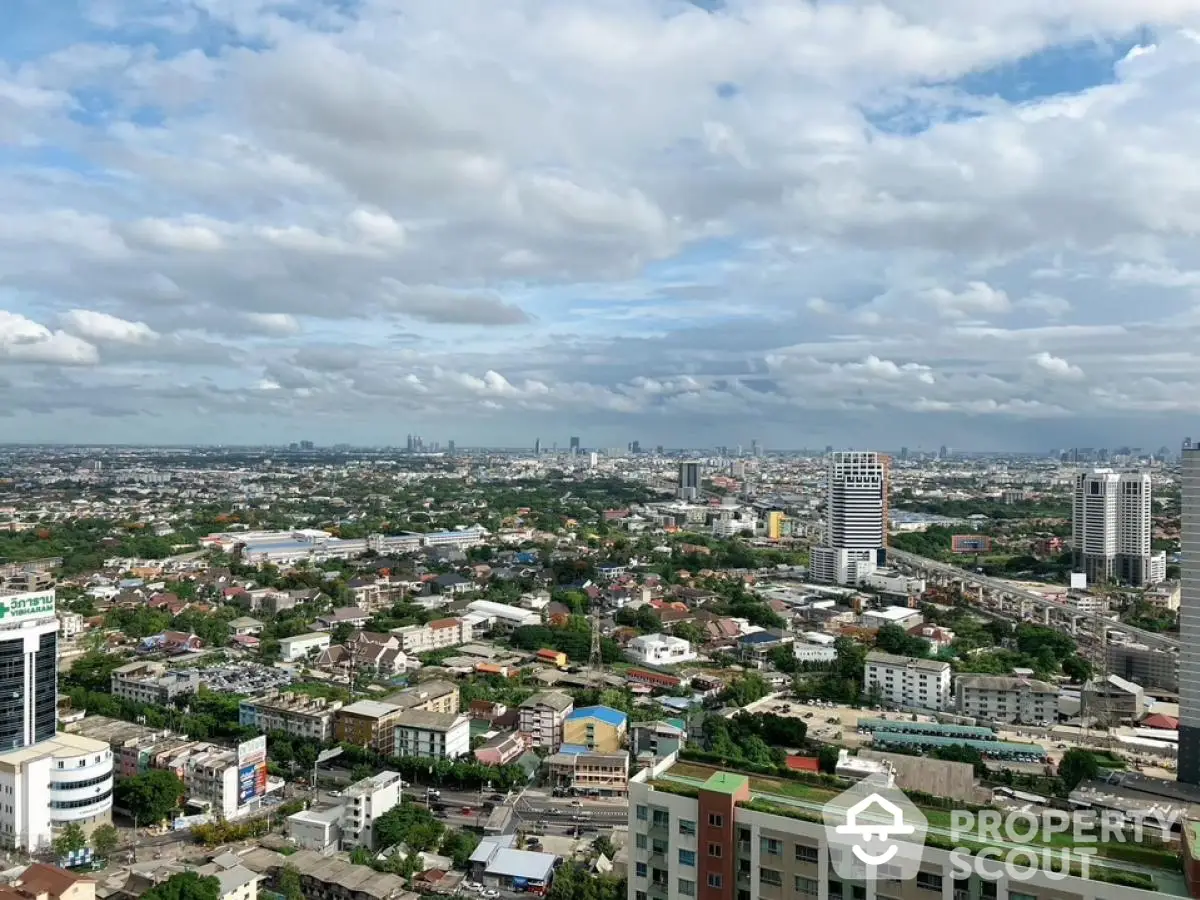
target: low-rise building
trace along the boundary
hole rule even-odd
[[[342,841],[342,822],[345,815],[345,804],[319,809],[314,808],[298,811],[287,818],[287,836],[302,850],[310,850],[326,855],[332,854],[340,849]]]
[[[647,754],[655,758],[664,758],[684,748],[687,740],[687,729],[681,718],[675,722],[663,721],[634,723],[630,728],[631,745],[635,759]]]
[[[9,883],[0,888],[0,900],[95,900],[97,884],[94,878],[73,873],[53,865],[34,862]]]
[[[99,825],[111,823],[114,777],[112,748],[105,743],[76,734],[60,732],[53,738],[0,755],[0,793],[4,799],[0,806],[0,846],[32,852],[45,852],[50,848],[54,831],[70,824],[78,824],[87,835]]]
[[[565,716],[563,727],[563,744],[584,747],[591,751],[614,752],[621,749],[625,741],[628,724],[628,717],[623,711],[604,706],[590,706],[573,710]]]
[[[510,632],[518,627],[541,624],[541,616],[538,612],[488,600],[476,600],[469,603],[467,607],[468,611],[482,618],[487,628],[494,632]]]
[[[287,663],[315,657],[330,646],[331,638],[330,633],[322,633],[315,632],[279,639],[280,658]]]
[[[955,682],[956,710],[959,715],[1007,723],[1039,724],[1044,722],[1052,724],[1057,721],[1059,692],[1057,686],[1029,678],[1020,677],[960,674]]]
[[[473,878],[489,887],[510,891],[521,891],[545,895],[552,884],[557,858],[554,854],[534,851],[514,849],[516,838],[515,834],[484,837],[470,857],[471,874]]]
[[[343,847],[350,848],[359,846],[371,849],[376,849],[373,826],[378,817],[400,804],[403,784],[400,774],[392,771],[384,771],[358,781],[344,792],[344,814],[341,825]]]
[[[394,719],[393,755],[432,758],[456,759],[470,753],[470,719],[465,714],[429,712],[421,710],[406,710]]]
[[[243,616],[231,620],[228,624],[230,634],[237,636],[255,636],[261,633],[264,627],[262,622],[251,617]]]
[[[835,647],[831,644],[816,644],[798,640],[793,643],[793,656],[799,663],[828,663],[836,660],[837,654]]]
[[[431,652],[468,643],[472,638],[472,630],[467,621],[461,618],[444,618],[429,622],[423,625],[410,625],[395,629],[391,633],[397,637],[404,652],[411,655]]]
[[[197,670],[168,671],[165,664],[157,662],[133,662],[114,669],[111,675],[111,693],[116,697],[134,702],[156,705],[167,705],[179,697],[198,693],[200,685],[200,676]]]
[[[923,620],[919,610],[901,606],[889,606],[882,609],[872,610],[867,610],[862,613],[862,624],[864,628],[873,629],[878,629],[886,625],[895,625],[907,630],[915,626],[922,624]]]
[[[563,742],[563,728],[566,718],[573,709],[573,700],[570,695],[555,691],[548,691],[535,694],[521,703],[518,712],[518,727],[521,732],[529,736],[532,746],[545,748],[555,752]]]
[[[546,759],[551,786],[581,794],[607,796],[622,796],[628,792],[629,768],[629,754],[622,750],[611,752],[567,752],[563,750]]]
[[[529,747],[528,738],[519,732],[503,732],[489,739],[483,744],[475,749],[474,756],[480,763],[499,766],[510,764],[519,758]]]
[[[316,622],[316,627],[322,630],[331,631],[339,625],[346,624],[356,628],[361,628],[367,624],[371,617],[369,613],[357,607],[347,607],[337,609],[317,617]]]
[[[242,700],[239,705],[239,724],[255,729],[263,733],[280,732],[293,736],[328,742],[334,737],[334,715],[342,706],[342,702],[296,693],[275,690],[259,697]]]
[[[387,756],[393,755],[396,720],[405,711],[400,707],[389,703],[372,700],[360,700],[336,711],[334,721],[335,740],[373,749],[377,753]]]
[[[948,709],[950,704],[951,666],[946,662],[906,657],[874,651],[867,654],[864,666],[864,692],[869,696],[876,693],[882,703],[895,707],[927,709],[940,711]]]
[[[434,679],[419,683],[409,688],[387,695],[384,701],[406,710],[416,710],[447,714],[459,712],[461,691],[456,683],[442,679]]]
[[[1116,675],[1110,674],[1104,679],[1093,679],[1085,684],[1081,695],[1082,707],[1082,715],[1104,723],[1135,722],[1146,713],[1145,693],[1142,687]]]
[[[625,651],[632,661],[642,665],[662,666],[682,663],[694,660],[698,657],[689,642],[683,639],[668,635],[658,633],[638,636],[629,642]]]

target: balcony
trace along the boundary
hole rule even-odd
[[[651,882],[648,888],[648,893],[650,897],[657,898],[661,900],[668,900],[669,896],[669,890],[667,882]]]
[[[751,853],[751,842],[748,840],[739,840],[737,843],[737,850],[739,854],[749,856]]]

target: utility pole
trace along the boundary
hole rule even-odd
[[[599,610],[598,606],[593,608],[591,615],[591,642],[588,665],[588,679],[593,687],[599,688],[602,682],[603,672]]]

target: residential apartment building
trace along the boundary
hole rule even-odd
[[[1108,671],[1149,690],[1158,690],[1179,693],[1179,653],[1135,642],[1124,642],[1111,640],[1107,645]]]
[[[864,691],[869,697],[875,691],[883,704],[902,708],[914,708],[941,711],[950,707],[951,668],[949,663],[894,655],[874,651],[867,654],[864,666]]]
[[[342,702],[290,692],[280,692],[275,690],[259,697],[242,700],[239,705],[239,721],[241,725],[255,729],[263,733],[280,732],[293,736],[313,739],[324,742],[332,740],[334,733],[334,714],[343,706]]]
[[[626,655],[633,661],[641,665],[662,666],[682,663],[695,660],[697,655],[687,640],[659,633],[639,636],[630,641],[625,649]]]
[[[344,848],[364,847],[372,850],[376,849],[373,828],[377,818],[401,803],[403,782],[399,773],[391,771],[384,771],[358,781],[344,792],[343,814],[340,821],[341,839]]]
[[[165,705],[180,697],[197,693],[200,686],[200,674],[195,670],[169,671],[165,664],[157,662],[134,662],[116,668],[111,675],[111,693],[116,697],[130,701],[154,705]]]
[[[521,703],[518,712],[518,730],[529,736],[532,746],[546,748],[555,752],[563,742],[563,731],[566,718],[573,710],[573,700],[570,695],[554,691],[547,691],[533,695]]]
[[[578,794],[609,796],[623,796],[628,792],[629,770],[629,755],[626,751],[604,752],[587,751],[580,753],[559,752],[546,758],[550,784],[554,787],[565,789]]]
[[[854,584],[883,565],[886,540],[888,488],[888,457],[875,452],[846,451],[828,454],[826,479],[826,523],[824,537],[820,545],[811,547],[810,564],[812,578],[819,583]]]
[[[464,714],[429,712],[421,710],[406,710],[394,719],[393,755],[433,758],[457,759],[470,753],[470,718]]]
[[[1052,724],[1057,721],[1059,691],[1057,685],[1022,677],[959,674],[955,683],[955,708],[959,715],[1006,723],[1038,724],[1044,722]]]
[[[751,799],[750,775],[717,771],[700,786],[681,793],[653,787],[651,770],[643,770],[631,778],[629,794],[628,900],[1147,900],[1160,895],[1154,890],[1089,879],[1063,872],[1056,864],[1052,873],[1035,868],[1019,881],[1006,877],[990,881],[977,874],[959,875],[950,851],[927,844],[922,853],[919,875],[909,881],[884,878],[870,882],[841,881],[833,867],[846,848],[829,845],[820,812],[810,817],[798,817],[792,798],[775,796],[756,785],[754,809],[746,805]],[[1114,861],[1113,868],[1130,873],[1140,871],[1138,866]],[[1163,873],[1164,885],[1179,877],[1175,870]],[[654,773],[653,778],[671,781],[671,772]]]
[[[575,709],[567,714],[564,720],[562,742],[564,746],[582,747],[592,751],[611,752],[619,751],[625,742],[629,719],[623,711],[604,706],[591,706]]]
[[[468,643],[472,638],[472,630],[467,621],[461,618],[443,618],[421,625],[411,625],[393,629],[391,633],[399,639],[401,648],[407,654],[411,655],[431,652]]]
[[[1151,476],[1143,472],[1118,473],[1110,469],[1098,469],[1077,475],[1073,506],[1072,543],[1075,570],[1086,575],[1089,583],[1103,583],[1116,579],[1137,586],[1147,585],[1165,576],[1165,556],[1160,564],[1152,550],[1152,499]]]
[[[337,710],[334,719],[334,739],[338,742],[345,742],[369,748],[383,755],[393,755],[395,726],[398,717],[404,712],[403,708],[389,703],[372,700],[361,700]]]
[[[329,633],[322,633],[314,632],[280,639],[279,643],[281,660],[285,662],[292,662],[310,658],[314,658],[331,645],[331,637]]]
[[[385,697],[385,702],[392,704],[406,710],[417,710],[429,712],[451,714],[460,712],[460,690],[457,684],[443,679],[434,679],[394,693]]]

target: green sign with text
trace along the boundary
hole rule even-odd
[[[55,591],[38,592],[7,595],[0,595],[0,625],[32,617],[53,615],[55,611]]]

